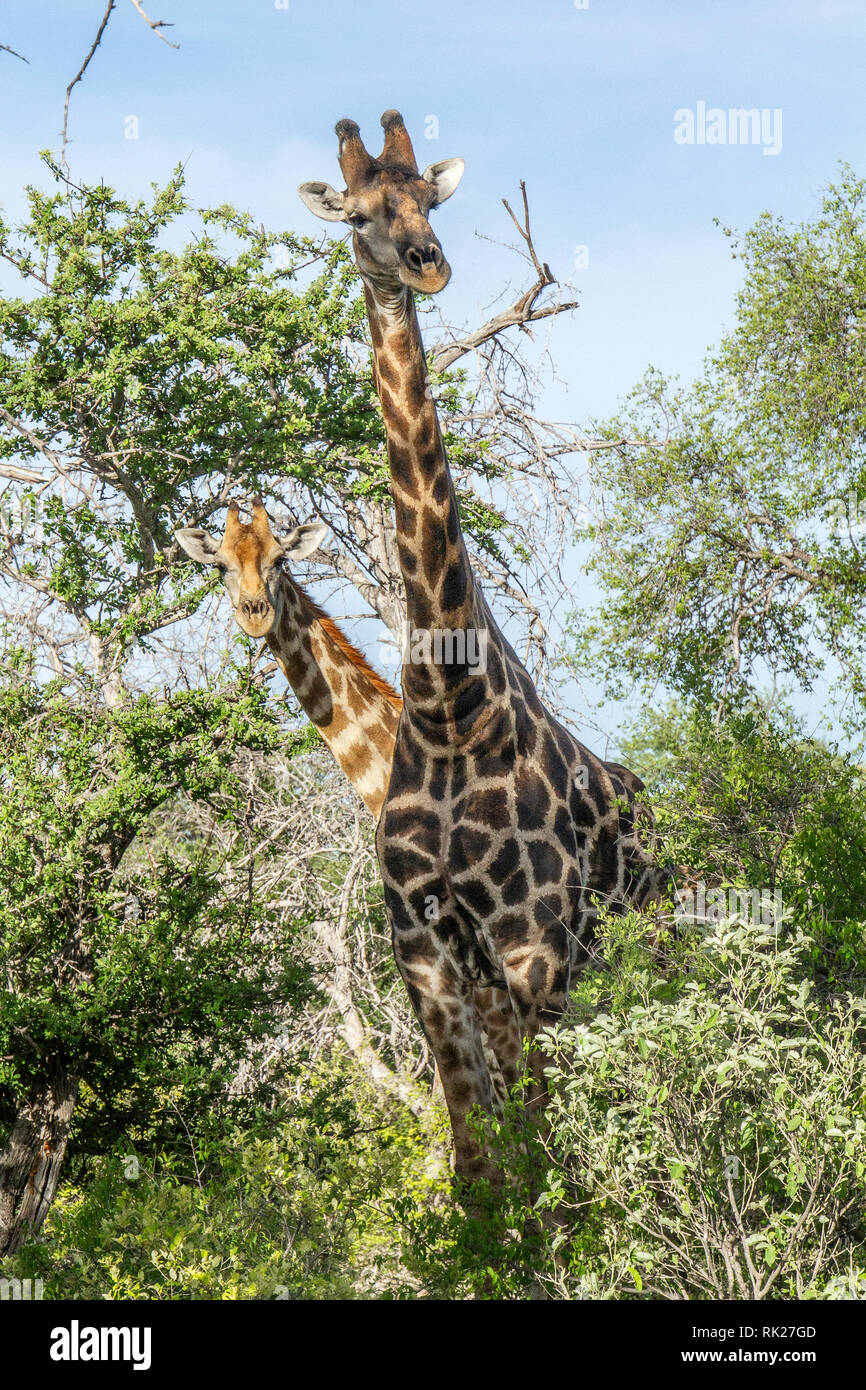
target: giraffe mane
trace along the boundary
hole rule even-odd
[[[401,696],[369,663],[360,651],[352,644],[336,622],[332,619],[315,603],[301,586],[292,581],[310,607],[312,613],[327,634],[335,643],[339,649],[370,683],[373,687],[389,701],[396,710],[402,710],[403,704]]]
[[[402,710],[403,704],[401,696],[368,662],[361,652],[352,644],[334,621],[322,612],[316,613],[323,628],[352,663],[371,683],[378,692],[384,695],[397,710]]]

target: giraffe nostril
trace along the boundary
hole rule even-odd
[[[421,276],[430,264],[436,269],[440,269],[444,261],[442,253],[438,243],[434,241],[424,245],[410,244],[404,244],[400,251],[404,264],[412,273]]]
[[[268,602],[266,598],[258,598],[260,599],[246,600],[242,605],[242,611],[245,617],[249,619],[256,619],[266,616],[268,609]]]

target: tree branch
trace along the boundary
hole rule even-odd
[[[109,0],[95,38],[78,72],[67,87],[65,95],[62,131],[61,156],[61,162],[66,168],[66,151],[68,135],[68,116],[70,99],[73,87],[81,80],[100,43],[111,14],[115,7],[116,0]]]
[[[62,167],[67,168],[66,151],[68,140],[68,120],[69,106],[72,89],[83,77],[88,66],[100,44],[111,14],[115,8],[117,0],[109,0],[92,45],[85,58],[81,67],[66,89],[63,118],[61,152]],[[170,22],[150,19],[142,7],[141,0],[130,0],[134,7],[149,26],[163,42],[175,49],[179,49],[179,44],[173,43],[164,35],[158,31],[165,27],[172,27]]]
[[[151,20],[142,7],[141,0],[130,0],[134,7],[149,26],[157,35],[161,40],[174,49],[179,49],[180,45],[172,42],[162,34],[157,31],[166,27],[174,27],[172,22],[163,21],[161,20],[155,21]]]
[[[0,464],[0,477],[31,483],[41,483],[45,480],[41,474],[14,465],[4,464]]]
[[[518,220],[506,199],[501,200],[526,245],[528,256],[536,272],[536,280],[511,306],[459,341],[434,347],[431,353],[434,371],[443,372],[460,357],[512,326],[518,326],[527,331],[526,325],[579,307],[577,300],[536,308],[536,301],[547,287],[557,283],[547,263],[541,262],[536,252],[532,238],[525,182],[520,181],[524,212],[523,225]]]

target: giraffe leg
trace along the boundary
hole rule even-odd
[[[485,1178],[498,1185],[498,1175],[488,1161],[467,1122],[468,1113],[477,1105],[490,1113],[494,1109],[491,1082],[480,1029],[470,990],[451,980],[452,990],[441,977],[435,981],[432,995],[421,992],[416,1004],[416,1009],[437,1061],[437,1068],[449,1113],[454,1141],[456,1177],[469,1181]]]
[[[485,1053],[491,1078],[496,1113],[502,1115],[511,1090],[519,1082],[523,1067],[523,1050],[522,1035],[508,990],[493,986],[484,987],[480,986],[475,989],[475,1004],[483,1034]]]
[[[533,1040],[541,1029],[555,1022],[567,1006],[569,969],[555,951],[542,950],[514,956],[505,962],[505,971],[511,997],[525,1036]],[[528,1059],[528,1083],[525,1093],[525,1108],[530,1127],[543,1149],[549,1142],[552,1130],[546,1114],[548,1087],[544,1071],[546,1059],[537,1047],[532,1047]],[[527,1217],[524,1228],[528,1236],[544,1230],[552,1235],[569,1232],[571,1223],[562,1207]],[[530,1190],[535,1198],[542,1189],[544,1155],[535,1149],[530,1171]],[[530,1298],[546,1299],[550,1295],[540,1280],[533,1283]],[[553,1257],[554,1266],[560,1273],[564,1270],[562,1251],[557,1247]]]
[[[566,952],[553,952],[549,946],[536,951],[515,953],[503,960],[509,992],[523,1035],[533,1040],[541,1029],[554,1023],[565,1010],[568,1000],[569,971]],[[535,1118],[542,1133],[546,1134],[543,1115],[548,1093],[544,1072],[545,1058],[537,1048],[532,1048],[529,1057],[529,1084],[526,1096],[526,1111]]]
[[[492,986],[477,986],[475,990],[475,1005],[481,1027],[483,1051],[491,1084],[493,1109],[499,1117],[504,1114],[510,1091],[519,1081],[522,1070],[523,1053],[522,1038],[513,1007],[507,990]],[[431,1090],[432,1098],[445,1098],[439,1069],[436,1065]]]
[[[427,941],[421,947],[416,933],[403,933],[392,931],[395,956],[416,1013],[436,1059],[437,1073],[449,1112],[454,1143],[455,1173],[458,1179],[473,1181],[484,1178],[499,1186],[499,1172],[486,1157],[467,1122],[468,1113],[477,1105],[487,1112],[493,1112],[491,1080],[484,1052],[483,1039],[471,984],[464,980],[444,949]]]

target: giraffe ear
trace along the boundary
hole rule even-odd
[[[294,560],[301,560],[306,558],[318,549],[328,532],[328,526],[323,523],[318,522],[303,524],[297,527],[286,536],[281,542],[283,553],[286,557],[290,557]]]
[[[201,564],[212,565],[221,563],[215,558],[222,543],[200,528],[184,528],[175,532],[175,538],[190,558]]]
[[[449,198],[457,188],[465,170],[465,161],[458,157],[437,162],[427,167],[421,176],[424,180],[433,185],[435,194],[432,206],[437,206]]]
[[[308,182],[299,186],[298,193],[305,205],[318,217],[330,221],[344,221],[344,195],[337,192],[330,184],[319,182]]]

